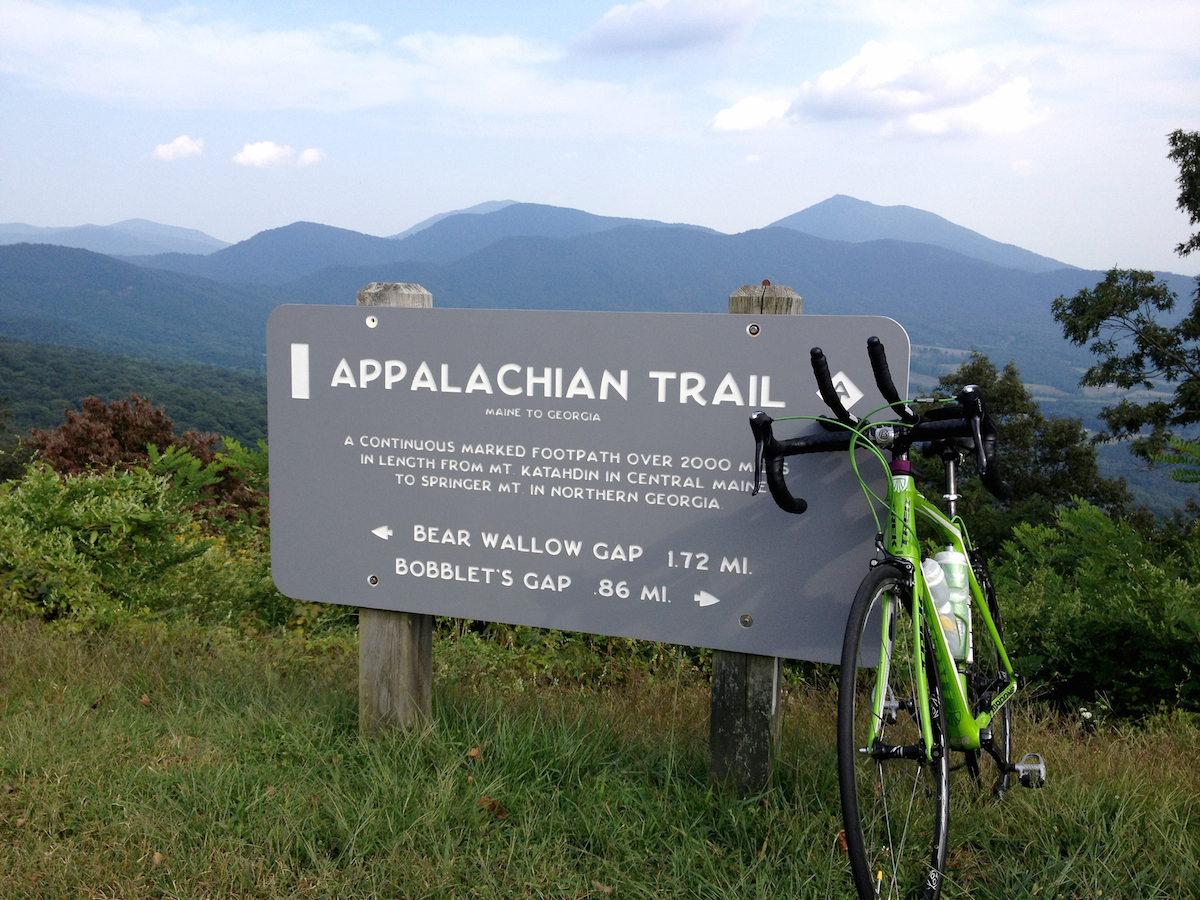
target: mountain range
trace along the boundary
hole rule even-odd
[[[168,253],[206,254],[228,247],[228,243],[196,230],[164,225],[143,219],[130,219],[108,226],[87,225],[72,227],[50,228],[33,226],[23,223],[0,224],[0,245],[20,243],[44,243],[90,250],[95,252],[116,255],[144,255]]]
[[[631,225],[653,228],[671,228],[718,233],[691,225],[669,225],[657,221],[598,216],[578,210],[537,204],[511,203],[489,213],[460,213],[444,217],[400,239],[375,237],[352,231],[304,222],[262,232],[242,242],[207,255],[174,253],[149,256],[126,257],[126,261],[142,266],[207,277],[222,282],[281,284],[332,266],[370,266],[384,263],[410,261],[445,263],[457,260],[506,238],[521,237],[570,238]]]
[[[1043,395],[1075,394],[1079,371],[1091,363],[1088,353],[1066,344],[1049,311],[1053,298],[1095,285],[1103,276],[988,238],[925,211],[903,206],[883,207],[839,195],[765,227],[732,235],[692,225],[603,216],[561,207],[499,201],[433,217],[389,239],[303,221],[262,232],[244,241],[203,253],[121,254],[121,259],[44,243],[0,246],[0,333],[25,340],[80,346],[158,359],[201,362],[261,371],[266,315],[279,302],[353,303],[356,291],[371,281],[418,282],[433,292],[437,306],[722,312],[733,289],[766,278],[800,292],[806,313],[890,315],[907,328],[914,343],[914,381],[927,383],[975,347],[998,362],[1016,361],[1026,381],[1043,386]],[[1191,292],[1190,278],[1166,276],[1177,293]]]
[[[498,201],[432,217],[388,239],[303,221],[263,232],[235,245],[204,253],[117,254],[138,265],[237,283],[282,284],[331,266],[367,266],[388,262],[410,261],[444,263],[457,260],[506,238],[572,238],[632,226],[721,234],[709,228],[649,220],[601,216],[574,209],[508,201]],[[928,212],[905,206],[884,207],[839,195],[768,225],[834,241],[856,243],[889,240],[931,245],[1008,268],[1040,273],[1071,266],[1009,244],[999,243]]]

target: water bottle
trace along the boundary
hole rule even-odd
[[[937,611],[940,625],[952,655],[959,659],[961,651],[961,641],[957,623],[951,603],[949,588],[942,566],[934,559],[927,558],[922,561],[922,570],[926,584],[929,589]]]
[[[959,639],[959,651],[954,654],[957,659],[968,662],[972,661],[971,603],[969,581],[969,562],[966,556],[950,546],[935,555],[934,559],[942,570],[948,587],[949,601]]]

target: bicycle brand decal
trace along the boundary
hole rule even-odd
[[[910,524],[911,518],[911,501],[906,500],[902,515],[898,515],[894,508],[890,511],[889,522],[889,530],[892,537],[892,545],[895,550],[902,555],[909,548],[913,537]]]
[[[992,703],[990,712],[993,716],[999,711],[1008,700],[1017,690],[1017,683],[1011,680],[1008,685],[996,696]]]

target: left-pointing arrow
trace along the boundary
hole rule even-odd
[[[390,527],[383,525],[372,530],[372,533],[378,537],[385,540],[389,539],[394,533]]]

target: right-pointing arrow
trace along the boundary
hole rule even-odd
[[[696,602],[702,607],[713,605],[719,603],[720,599],[709,593],[702,590],[694,595],[694,602]]]

